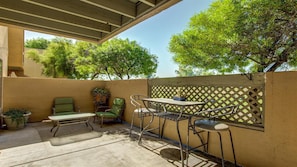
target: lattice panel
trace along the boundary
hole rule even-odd
[[[222,78],[223,76],[211,76],[211,78],[201,77],[180,78],[176,78],[154,79],[149,80],[149,92],[151,97],[172,98],[176,94],[177,90],[182,90],[187,96],[187,101],[207,101],[207,102],[203,109],[207,109],[221,107],[231,105],[238,105],[239,107],[237,114],[230,116],[226,116],[219,118],[227,121],[231,121],[237,123],[246,125],[250,125],[260,127],[264,127],[264,92],[265,88],[264,83],[264,75],[259,74],[255,79],[257,81],[249,80],[241,75],[235,75],[230,78],[230,76],[225,76],[227,78]],[[184,109],[184,113],[193,114],[200,111],[201,107],[189,107]],[[181,110],[178,107],[174,106],[167,105],[166,108],[171,111],[177,111]],[[207,81],[203,81],[204,78]]]

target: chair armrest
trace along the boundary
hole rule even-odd
[[[141,104],[136,100],[131,97],[133,96],[130,96],[130,101],[133,106],[137,108],[141,108]],[[137,94],[136,96],[138,96]]]
[[[104,110],[104,112],[110,112],[111,110],[112,109],[108,109]]]

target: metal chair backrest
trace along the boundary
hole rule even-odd
[[[218,107],[218,108],[202,110],[202,111],[196,113],[196,115],[201,116],[201,115],[205,115],[208,119],[214,119],[224,116],[232,115],[237,113],[239,106],[237,105],[228,105],[230,106]]]
[[[147,98],[147,96],[143,95],[131,95],[130,97],[130,101],[133,106],[138,109],[142,108],[142,101],[140,101],[144,98]]]

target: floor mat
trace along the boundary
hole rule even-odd
[[[59,137],[54,137],[50,139],[49,140],[52,146],[60,146],[62,145],[74,143],[86,140],[97,138],[102,136],[102,132],[101,132],[91,131],[93,132],[84,133],[75,135]]]

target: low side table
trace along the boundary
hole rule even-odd
[[[61,126],[65,126],[69,125],[85,123],[87,125],[85,126],[90,126],[93,131],[93,128],[89,122],[89,120],[90,118],[95,116],[95,113],[77,113],[77,114],[59,115],[48,116],[48,118],[54,122],[54,124],[52,128],[51,127],[51,132],[56,127],[57,127],[53,135],[55,138],[56,134]]]

